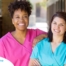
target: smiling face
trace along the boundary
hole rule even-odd
[[[16,30],[22,31],[26,30],[29,23],[29,17],[27,12],[23,10],[23,11],[19,9],[17,11],[16,9],[13,15],[12,22]]]
[[[55,17],[52,22],[51,25],[51,30],[53,34],[53,35],[57,36],[61,35],[59,36],[63,36],[66,30],[66,22],[64,21],[65,20],[59,17]]]

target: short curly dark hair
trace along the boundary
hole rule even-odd
[[[31,3],[28,1],[15,1],[11,3],[10,4],[8,7],[8,9],[10,13],[11,17],[13,17],[14,11],[20,9],[25,11],[29,14],[27,15],[30,16],[32,7]]]

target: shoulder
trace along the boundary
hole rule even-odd
[[[28,31],[32,33],[36,33],[36,35],[45,34],[46,34],[48,33],[39,29],[28,29]]]
[[[3,36],[0,38],[0,42],[7,40],[7,39],[10,35],[10,32],[7,33]]]
[[[49,43],[49,39],[47,38],[45,38],[43,39],[36,44],[37,47],[43,47],[43,46],[48,44]]]
[[[61,44],[64,48],[65,47],[66,50],[66,43],[62,42]]]
[[[41,52],[42,50],[47,49],[48,45],[49,47],[49,43],[50,43],[48,38],[46,38],[37,43],[33,49]]]
[[[38,43],[44,42],[42,43],[49,42],[49,38],[45,38],[43,39]]]

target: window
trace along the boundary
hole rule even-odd
[[[42,30],[47,31],[47,0],[29,0],[31,3],[33,7],[31,16],[30,17],[30,21],[29,19],[30,23],[29,21],[29,27],[38,28]]]
[[[65,8],[66,2],[66,0],[29,0],[31,3],[33,7],[31,16],[30,17],[30,21],[29,19],[30,23],[29,21],[29,27],[38,28],[44,31],[48,31],[48,25],[50,21],[53,14],[58,11],[66,11],[66,6]]]

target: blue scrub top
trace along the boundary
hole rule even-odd
[[[56,48],[54,52],[52,52],[51,45],[51,43],[50,43],[48,38],[46,38],[42,40],[37,44],[36,45],[33,49],[31,56],[32,59],[36,59],[40,62],[41,66],[64,66],[65,63],[66,65],[66,44],[63,42],[61,42],[59,46]]]

